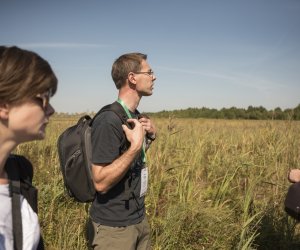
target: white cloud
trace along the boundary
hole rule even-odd
[[[277,81],[272,80],[265,76],[255,75],[247,73],[234,73],[230,72],[220,73],[216,70],[215,72],[193,70],[176,68],[166,67],[158,67],[163,70],[182,73],[187,74],[192,74],[199,75],[210,78],[215,78],[229,82],[237,86],[241,86],[258,90],[259,91],[268,91],[271,89],[277,89],[285,87],[285,85]]]

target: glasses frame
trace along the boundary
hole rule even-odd
[[[35,99],[41,100],[42,108],[45,112],[47,110],[50,104],[51,91],[49,91],[51,90],[47,91],[42,94],[37,94],[35,97]]]
[[[145,72],[140,71],[136,72],[132,72],[135,74],[146,74],[151,77],[153,78],[154,76],[154,71],[150,69],[149,71]]]

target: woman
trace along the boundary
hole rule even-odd
[[[57,84],[57,79],[48,62],[35,53],[15,47],[0,46],[0,249],[16,249],[19,243],[14,237],[15,227],[13,227],[12,202],[9,183],[13,183],[9,179],[9,173],[18,174],[14,166],[16,158],[22,172],[27,166],[29,162],[20,157],[11,157],[12,151],[21,143],[36,140],[44,139],[45,135],[45,129],[49,121],[49,117],[55,112],[49,101],[50,97],[56,92]],[[37,214],[29,204],[30,202],[22,195],[22,191],[19,199],[20,206],[22,227],[21,228],[21,248],[26,249],[36,249],[40,241],[40,231]]]

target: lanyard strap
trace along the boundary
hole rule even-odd
[[[132,119],[132,116],[130,112],[124,102],[119,98],[118,98],[117,102],[122,106],[126,113],[128,117]],[[143,143],[142,150],[142,159],[143,163],[146,163],[146,158],[145,147],[145,143]]]
[[[117,101],[120,105],[121,103],[121,105],[125,111],[128,117],[131,118],[132,118],[132,116],[127,107],[125,103],[124,103],[119,97]]]

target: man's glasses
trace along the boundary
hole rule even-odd
[[[51,92],[50,90],[42,94],[37,94],[35,97],[35,98],[39,103],[41,107],[42,107],[45,112],[50,104],[49,102],[50,100]]]
[[[151,77],[155,76],[154,75],[154,71],[150,70],[146,72],[140,72],[142,71],[138,72],[133,72],[136,74],[146,74],[150,76]]]

